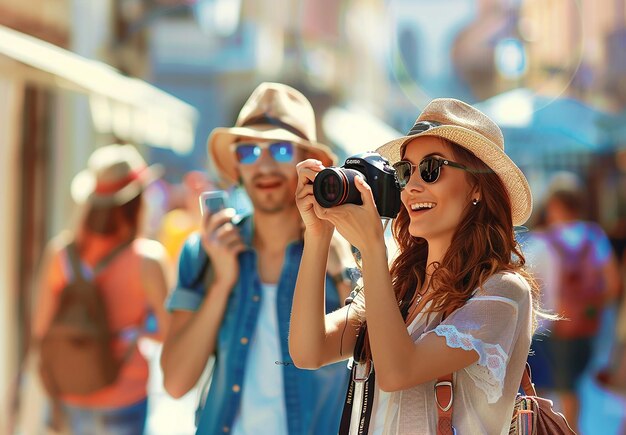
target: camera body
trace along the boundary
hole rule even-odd
[[[315,199],[322,207],[329,208],[347,203],[362,205],[361,195],[354,183],[354,176],[361,175],[371,188],[377,209],[381,217],[390,218],[395,218],[399,212],[401,205],[400,194],[401,190],[397,181],[395,169],[379,153],[368,152],[355,155],[347,158],[343,166],[326,168],[316,175],[313,185],[313,191]]]

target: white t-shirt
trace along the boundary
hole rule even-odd
[[[277,284],[261,284],[262,290],[261,305],[255,333],[250,342],[250,346],[241,393],[242,394],[239,412],[233,424],[232,435],[241,435],[258,434],[261,427],[264,433],[280,435],[288,433],[286,408],[284,401],[283,374],[282,365],[276,364],[277,361],[282,361],[280,339],[278,327],[276,306]]]
[[[454,373],[454,400],[453,425],[459,434],[508,434],[516,395],[529,351],[531,336],[531,295],[528,283],[517,274],[509,273],[499,273],[490,278],[465,305],[453,312],[442,323],[441,314],[426,316],[419,314],[407,330],[416,343],[424,335],[434,333],[445,338],[448,346],[477,351],[480,360],[470,366]],[[408,389],[387,394],[376,388],[369,430],[369,434],[381,434],[424,435],[437,433],[437,412],[434,390],[435,379]],[[357,382],[350,433],[357,433],[355,422],[361,407],[362,385]]]

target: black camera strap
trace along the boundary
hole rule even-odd
[[[375,373],[373,368],[367,380],[363,382],[363,398],[361,404],[361,409],[359,415],[357,434],[361,435],[367,435],[369,431],[369,425],[371,420],[371,416],[375,390]],[[354,379],[356,372],[358,363],[354,362],[351,370],[350,381],[345,400],[338,435],[349,435],[350,429],[356,383]]]
[[[365,322],[361,327],[355,343],[353,354],[353,361],[351,370],[349,386],[347,391],[338,435],[348,435],[350,431],[351,420],[356,388],[356,382],[363,382],[363,391],[358,421],[357,433],[360,435],[367,435],[370,423],[375,391],[375,372],[373,362],[366,359],[364,354],[367,326]],[[357,381],[357,372],[359,365],[364,365],[366,373],[363,378]]]
[[[349,433],[350,424],[353,406],[354,396],[356,386],[353,378],[356,369],[353,364],[350,376],[350,380],[349,385],[347,390],[342,413],[340,425],[338,433],[340,435],[348,435]]]

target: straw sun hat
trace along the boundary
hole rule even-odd
[[[433,99],[424,109],[417,119],[415,125],[406,136],[394,140],[380,147],[377,152],[394,164],[401,159],[404,152],[404,146],[412,139],[422,136],[434,136],[446,139],[470,151],[485,163],[502,181],[511,199],[513,225],[521,225],[527,221],[532,211],[532,197],[529,185],[523,173],[504,152],[504,139],[500,128],[489,118],[477,109],[459,100],[447,98]]]
[[[138,195],[152,182],[161,176],[163,169],[161,165],[155,165],[148,167],[145,161],[135,147],[131,145],[125,145],[113,144],[96,149],[88,159],[87,168],[76,175],[71,184],[71,195],[75,202],[79,204],[87,203],[101,207],[109,207],[127,203]]]
[[[238,178],[236,157],[231,145],[239,138],[254,140],[268,140],[287,141],[295,144],[308,151],[312,157],[318,159],[326,166],[332,166],[336,161],[336,156],[327,146],[317,142],[315,118],[313,108],[305,96],[298,91],[284,84],[266,82],[259,85],[253,92],[241,110],[234,128],[215,128],[210,134],[207,144],[208,151],[218,171],[229,182],[236,183]]]

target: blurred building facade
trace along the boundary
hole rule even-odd
[[[150,145],[172,149],[179,153],[187,152],[192,147],[196,115],[195,109],[145,82],[127,76],[97,59],[108,60],[104,48],[114,30],[112,16],[114,1],[88,2],[77,0],[33,0],[18,2],[2,0],[0,5],[0,179],[2,220],[0,224],[1,246],[0,281],[4,291],[0,293],[0,353],[5,356],[0,363],[0,426],[6,427],[8,402],[28,341],[33,278],[45,244],[55,234],[71,225],[74,218],[74,206],[68,193],[72,176],[85,166],[86,159],[96,147],[115,141],[132,142],[143,148]]]
[[[532,110],[543,117],[560,116],[559,124],[569,122],[564,117],[584,114],[572,121],[590,123],[583,128],[568,128],[558,137],[536,135],[531,124],[516,135],[533,141],[528,149],[551,148],[555,150],[532,164],[537,171],[536,184],[541,185],[550,171],[566,169],[582,172],[598,202],[592,215],[612,226],[626,210],[605,204],[623,203],[626,198],[614,154],[623,147],[626,135],[604,134],[608,124],[617,124],[613,117],[626,107],[626,7],[623,0],[444,0],[437,2],[426,0],[317,0],[119,0],[116,12],[118,42],[111,44],[126,69],[145,74],[154,83],[196,106],[200,114],[192,157],[175,157],[169,151],[153,150],[154,159],[168,161],[176,173],[207,166],[205,143],[208,133],[216,126],[233,124],[236,112],[250,90],[261,80],[283,81],[302,89],[312,100],[320,119],[332,106],[358,107],[399,131],[406,131],[425,102],[439,96],[450,96],[477,103],[516,89],[528,90],[536,99]],[[356,135],[353,143],[346,143],[347,134],[336,134],[336,122],[320,126],[321,137],[339,150],[376,147]],[[568,110],[541,114],[541,109],[561,98]],[[332,143],[335,137],[344,137],[344,143]]]
[[[457,35],[453,51],[454,63],[461,76],[468,84],[477,100],[482,100],[518,87],[526,87],[548,96],[566,95],[579,98],[590,104],[612,111],[622,109],[626,103],[624,91],[626,72],[626,55],[624,49],[626,45],[626,6],[622,0],[547,0],[543,1],[521,0],[476,0],[477,13],[475,19]]]
[[[41,252],[43,235],[40,223],[35,222],[33,209],[42,204],[43,194],[40,187],[48,173],[45,162],[48,156],[41,152],[41,138],[45,129],[50,127],[49,112],[45,114],[48,95],[45,91],[26,86],[19,71],[11,60],[0,54],[0,166],[0,210],[2,217],[0,236],[3,240],[0,267],[0,279],[3,290],[0,294],[0,351],[4,356],[0,362],[0,428],[6,428],[10,417],[9,402],[20,362],[21,348],[20,328],[22,305],[21,290],[27,274],[32,272],[35,265],[37,253]],[[10,27],[62,46],[67,46],[70,36],[70,5],[67,0],[39,1],[34,5],[29,2],[15,2],[8,0],[0,0],[0,25]],[[21,247],[27,238],[28,253]],[[21,198],[31,198],[25,202]],[[43,206],[39,213],[43,213]]]

